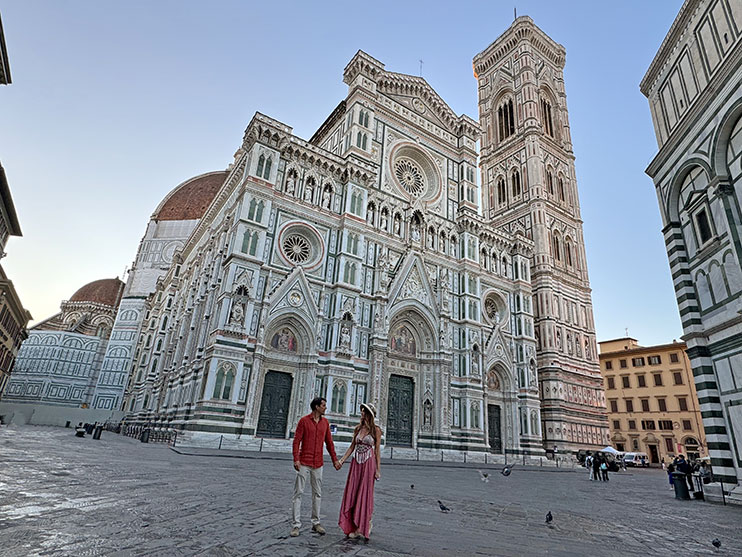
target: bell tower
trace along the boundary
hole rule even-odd
[[[556,448],[562,453],[584,448],[601,448],[610,442],[603,385],[599,367],[579,201],[564,84],[565,48],[548,37],[527,15],[516,19],[509,29],[474,58],[473,65],[478,84],[479,114],[482,132],[480,161],[483,217],[492,226],[514,234],[524,234],[535,243],[531,266],[531,275],[544,448],[549,452]]]

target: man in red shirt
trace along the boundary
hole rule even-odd
[[[307,477],[309,474],[312,491],[312,530],[321,535],[325,535],[325,530],[320,523],[320,513],[323,461],[323,444],[326,444],[328,452],[332,459],[335,469],[338,470],[342,467],[337,458],[330,430],[329,422],[324,416],[326,409],[326,399],[317,396],[310,404],[312,412],[301,418],[297,426],[293,443],[293,455],[294,467],[297,472],[292,500],[292,529],[290,534],[293,538],[300,534],[300,516],[301,498],[304,491]]]

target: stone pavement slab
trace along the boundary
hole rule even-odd
[[[310,494],[306,492],[302,509],[305,521],[299,538],[290,538],[288,517],[294,472],[286,457],[228,458],[212,454],[184,455],[161,445],[146,444],[105,431],[101,440],[75,438],[71,429],[28,426],[0,428],[0,553],[3,557],[35,555],[206,556],[276,555],[280,556],[475,555],[663,555],[742,554],[742,508],[674,499],[663,472],[649,469],[611,475],[611,482],[590,482],[583,470],[516,468],[508,478],[497,473],[485,484],[474,466],[434,466],[423,463],[382,463],[382,479],[376,484],[374,528],[369,544],[345,539],[336,522],[348,467],[337,473],[330,465],[325,468],[322,513],[327,536],[310,533]],[[449,514],[439,512],[438,498],[453,509]],[[724,544],[719,552],[709,543],[717,536]],[[543,522],[549,509],[555,518],[551,528]]]

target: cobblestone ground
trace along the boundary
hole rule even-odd
[[[609,483],[589,482],[584,471],[516,467],[509,478],[495,472],[488,484],[481,481],[476,467],[414,463],[382,462],[382,479],[377,484],[373,536],[368,544],[344,538],[336,523],[347,467],[337,473],[330,465],[325,468],[322,513],[327,535],[321,536],[309,532],[310,496],[306,492],[302,509],[305,520],[300,537],[290,539],[288,515],[294,472],[287,456],[249,454],[250,458],[182,455],[162,445],[145,444],[104,431],[102,440],[74,437],[72,429],[10,426],[0,428],[0,556],[52,555],[171,556],[304,555],[551,555],[742,554],[742,508],[692,501],[676,501],[661,470],[646,470],[613,474]],[[438,498],[453,510],[446,515],[438,510]],[[555,516],[551,528],[543,522],[547,510]],[[710,543],[714,537],[723,541],[719,552]]]

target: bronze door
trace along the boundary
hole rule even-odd
[[[412,446],[413,413],[414,405],[413,401],[414,391],[412,378],[395,375],[391,375],[389,381],[387,430],[386,435],[388,444],[399,446]]]
[[[257,435],[264,437],[284,438],[286,433],[288,413],[292,386],[292,375],[285,373],[269,371],[265,377],[260,411],[257,430]]]
[[[500,406],[494,405],[488,405],[488,430],[490,449],[492,453],[502,454],[503,450],[502,448],[501,425],[501,411]]]

